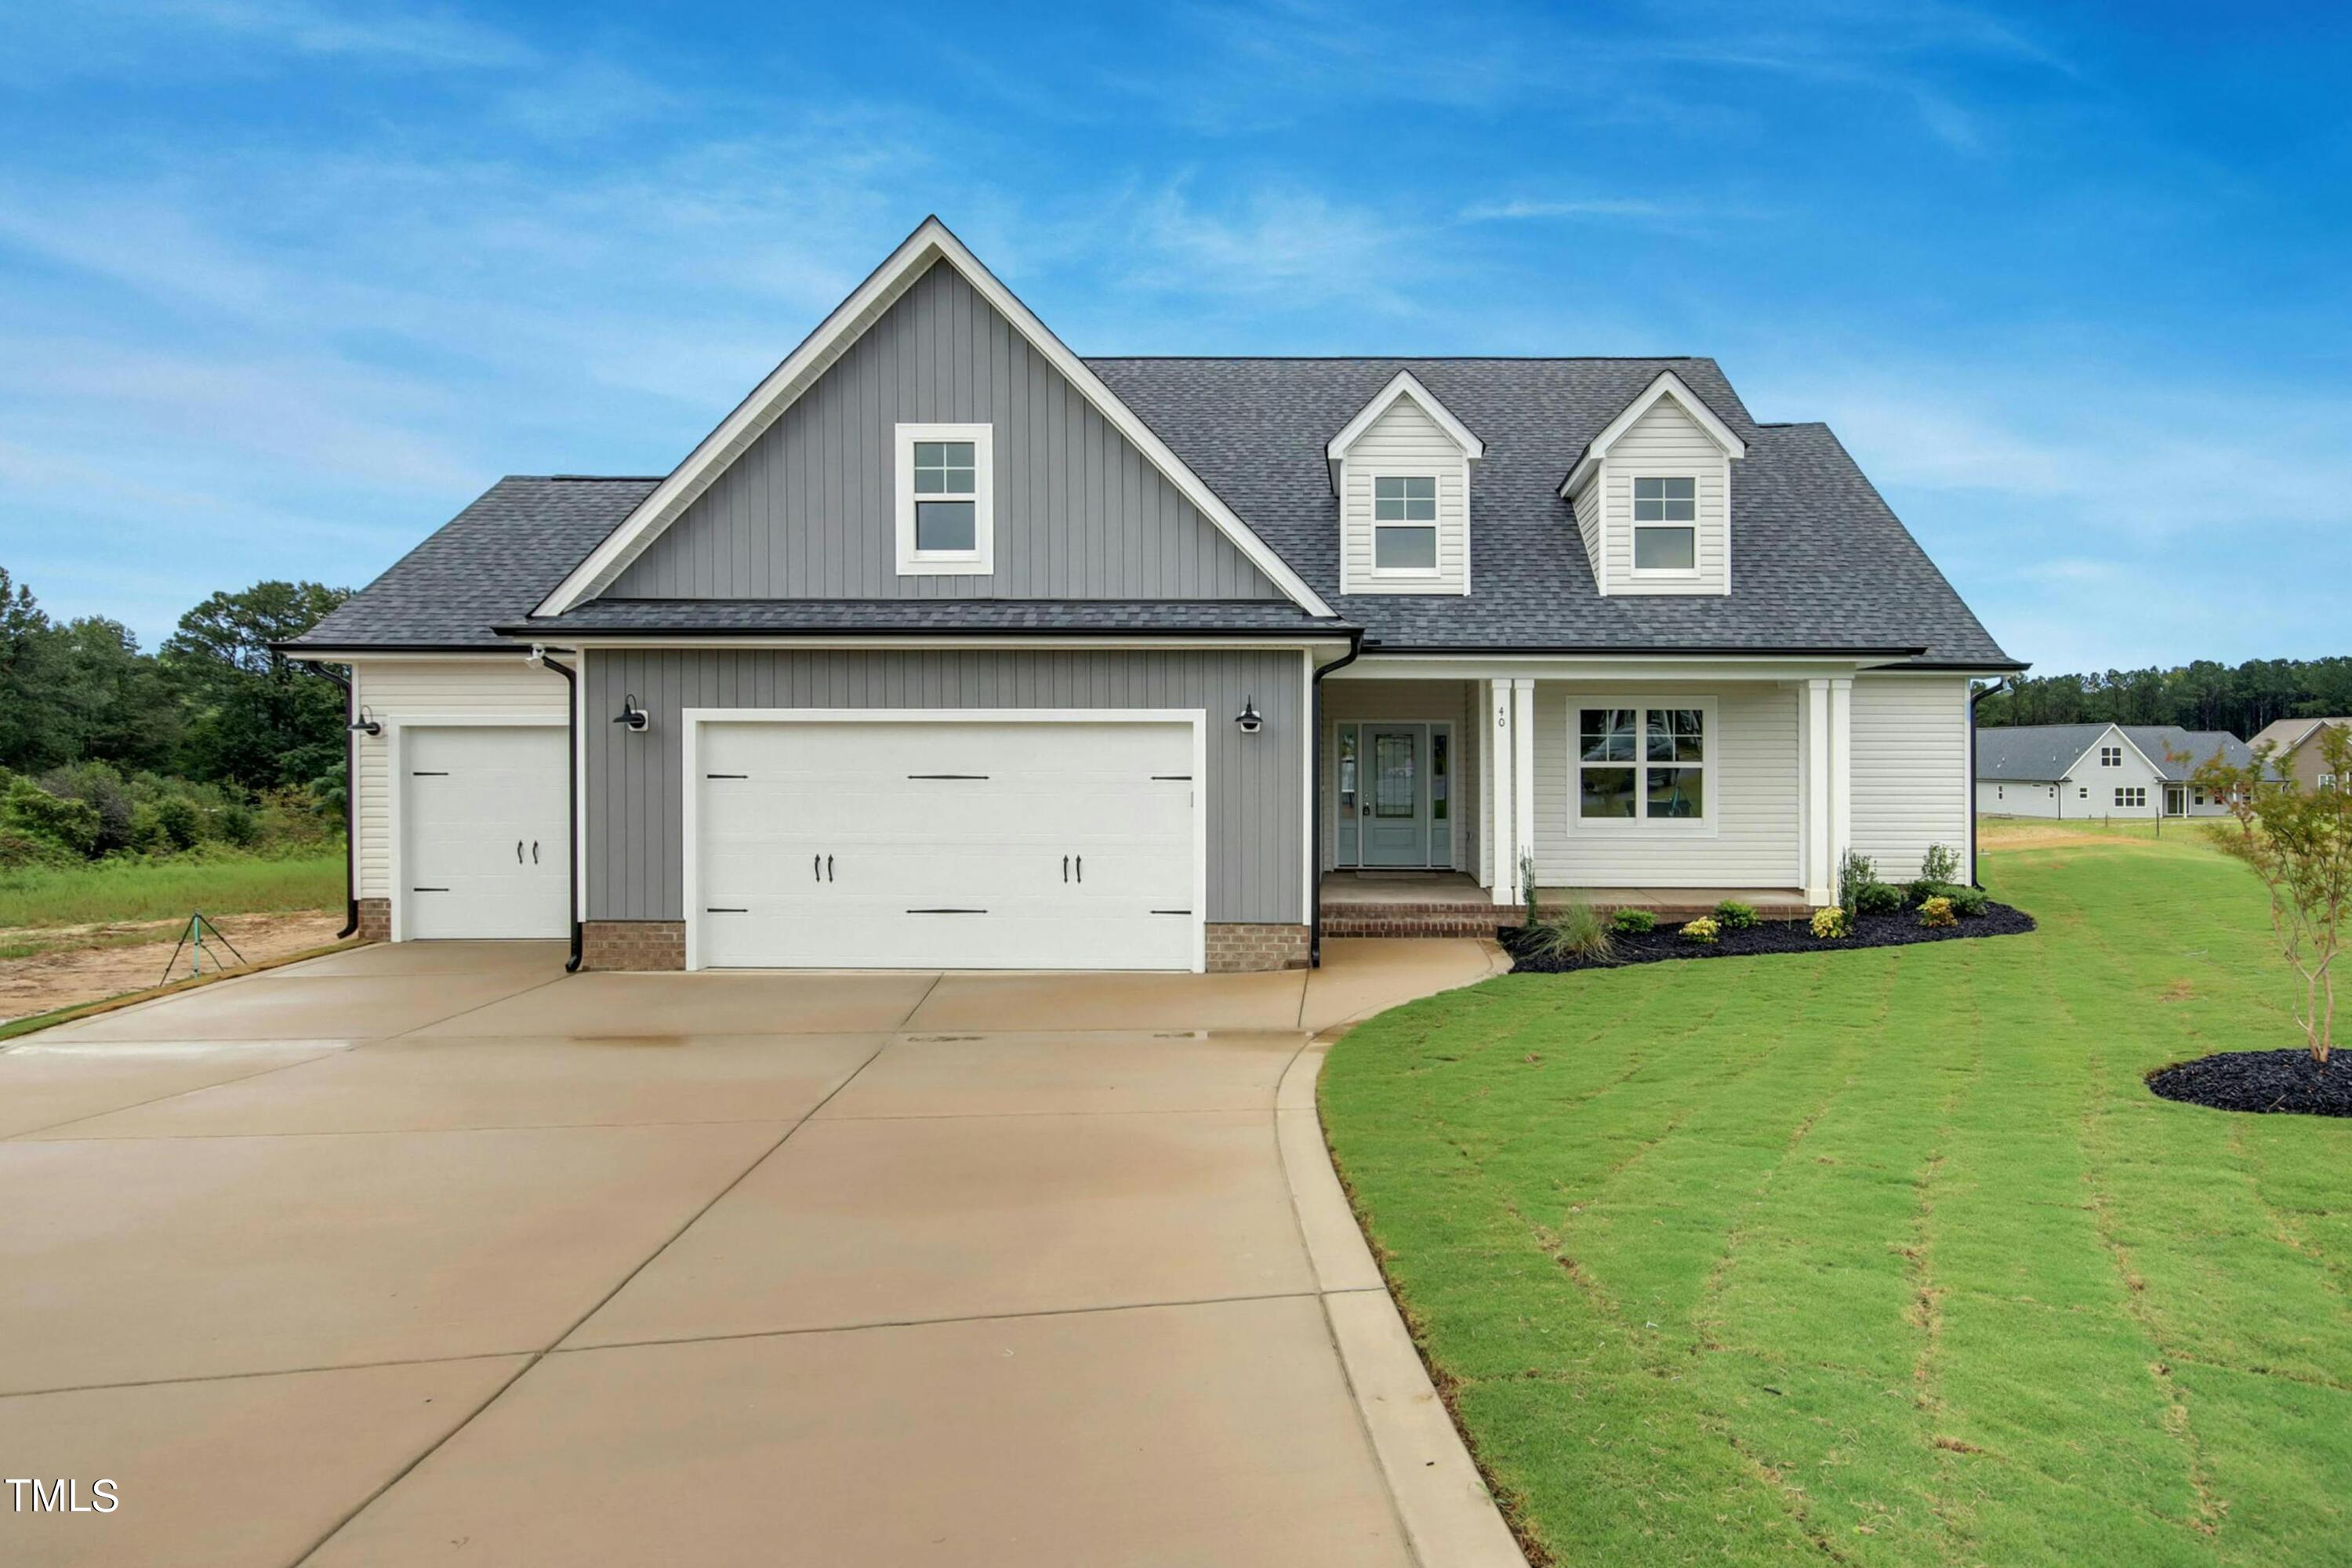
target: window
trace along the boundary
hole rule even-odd
[[[2100,766],[2105,767],[2118,767],[2122,765],[2122,748],[2118,746],[2102,746],[2100,750]]]
[[[1450,821],[1450,728],[1433,724],[1430,733],[1431,759],[1431,816],[1433,823],[1443,824]]]
[[[2193,791],[2194,804],[2199,806],[2204,806],[2209,804],[2207,791],[2204,786],[2196,786]]]
[[[1633,481],[1633,566],[1635,573],[1692,573],[1696,571],[1696,479],[1688,478],[1636,478]]]
[[[2089,792],[2087,786],[2079,788],[2078,793],[2079,798],[2087,799]]]
[[[991,427],[984,425],[901,425],[897,427],[898,565],[900,574],[988,574],[992,572],[992,505]]]
[[[1633,820],[1696,822],[1707,819],[1708,714],[1703,707],[1648,708],[1578,707],[1577,713],[1577,817],[1588,823]]]
[[[2321,773],[2316,775],[2315,783],[2317,790],[2333,791],[2337,787],[2337,775],[2333,773]]]
[[[2147,789],[2143,786],[2116,786],[2114,792],[2114,805],[2118,808],[2145,808],[2147,805]]]
[[[1434,574],[1437,570],[1436,485],[1434,476],[1374,476],[1373,563],[1375,572]]]

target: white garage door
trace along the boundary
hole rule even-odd
[[[695,963],[709,966],[1192,969],[1197,951],[1194,729],[1189,721],[862,721],[702,722],[696,754]]]
[[[567,934],[568,898],[566,731],[559,726],[411,726],[401,730],[401,936],[406,939],[561,937]]]

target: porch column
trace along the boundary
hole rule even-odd
[[[1823,678],[1805,680],[1801,692],[1801,721],[1802,769],[1803,882],[1807,902],[1821,907],[1833,901],[1833,858],[1831,848],[1830,775],[1831,768],[1830,681]]]
[[[1853,681],[1849,678],[1833,678],[1829,681],[1830,718],[1830,849],[1832,887],[1836,865],[1852,846],[1852,702]]]
[[[1514,709],[1512,746],[1515,870],[1526,855],[1532,853],[1536,845],[1533,773],[1536,724],[1534,711],[1535,680],[1530,678],[1515,678],[1512,682]],[[1532,893],[1533,889],[1523,887],[1518,890],[1523,900]]]
[[[1517,902],[1516,823],[1512,801],[1514,772],[1514,712],[1510,679],[1493,679],[1483,683],[1486,700],[1486,743],[1487,810],[1492,827],[1488,884],[1493,900],[1499,907]]]

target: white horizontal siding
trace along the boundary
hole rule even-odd
[[[1854,849],[1873,859],[1881,879],[1899,882],[1916,878],[1926,848],[1937,843],[1965,855],[1969,826],[1967,682],[1958,676],[1861,676],[1854,680],[1852,714],[1852,837]]]
[[[1536,867],[1541,885],[1559,887],[1795,887],[1800,881],[1798,702],[1794,689],[1772,682],[1675,689],[1543,681],[1536,687],[1535,768]],[[1716,728],[1708,786],[1715,804],[1713,832],[1684,830],[1679,824],[1638,831],[1580,829],[1575,819],[1570,756],[1575,741],[1573,708],[1590,702],[1622,707],[1675,705],[1675,700],[1713,699]]]
[[[359,660],[352,668],[355,698],[378,721],[420,722],[433,718],[479,714],[564,716],[567,686],[561,675],[526,665],[519,655],[434,660]],[[390,888],[390,802],[387,772],[388,737],[357,736],[355,808],[359,897],[388,897]]]
[[[1349,448],[1342,464],[1342,592],[1352,594],[1467,594],[1469,586],[1468,463],[1461,448],[1418,403],[1409,395],[1399,397]],[[1382,475],[1434,476],[1436,482],[1437,574],[1432,576],[1384,577],[1374,574],[1373,478]]]
[[[1603,500],[1606,591],[1612,595],[1724,594],[1729,590],[1729,461],[1712,437],[1671,397],[1661,397],[1609,448],[1599,480]],[[1635,577],[1633,554],[1634,479],[1690,476],[1696,480],[1696,578]]]
[[[1572,492],[1570,498],[1573,514],[1597,586],[1606,593],[1602,562],[1603,542],[1601,495],[1599,479],[1600,465],[1596,465],[1580,488]]]
[[[1977,809],[1980,815],[2043,817],[2056,817],[2059,814],[2058,786],[2051,784],[2016,781],[1979,781],[1976,789]]]
[[[1321,823],[1320,869],[1328,872],[1335,865],[1337,829],[1336,816],[1337,732],[1339,723],[1440,721],[1454,725],[1449,787],[1453,812],[1454,867],[1472,871],[1482,842],[1481,798],[1472,718],[1484,705],[1473,703],[1477,685],[1469,681],[1332,679],[1322,685],[1324,732],[1317,798]]]

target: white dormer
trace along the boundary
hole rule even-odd
[[[1341,590],[1342,594],[1466,595],[1470,591],[1469,464],[1484,456],[1484,445],[1410,373],[1400,371],[1326,447],[1333,490],[1339,500]]]
[[[1591,442],[1559,493],[1570,500],[1599,590],[1603,595],[1727,595],[1730,591],[1731,551],[1729,522],[1732,463],[1745,456],[1745,445],[1673,371],[1663,372]]]

